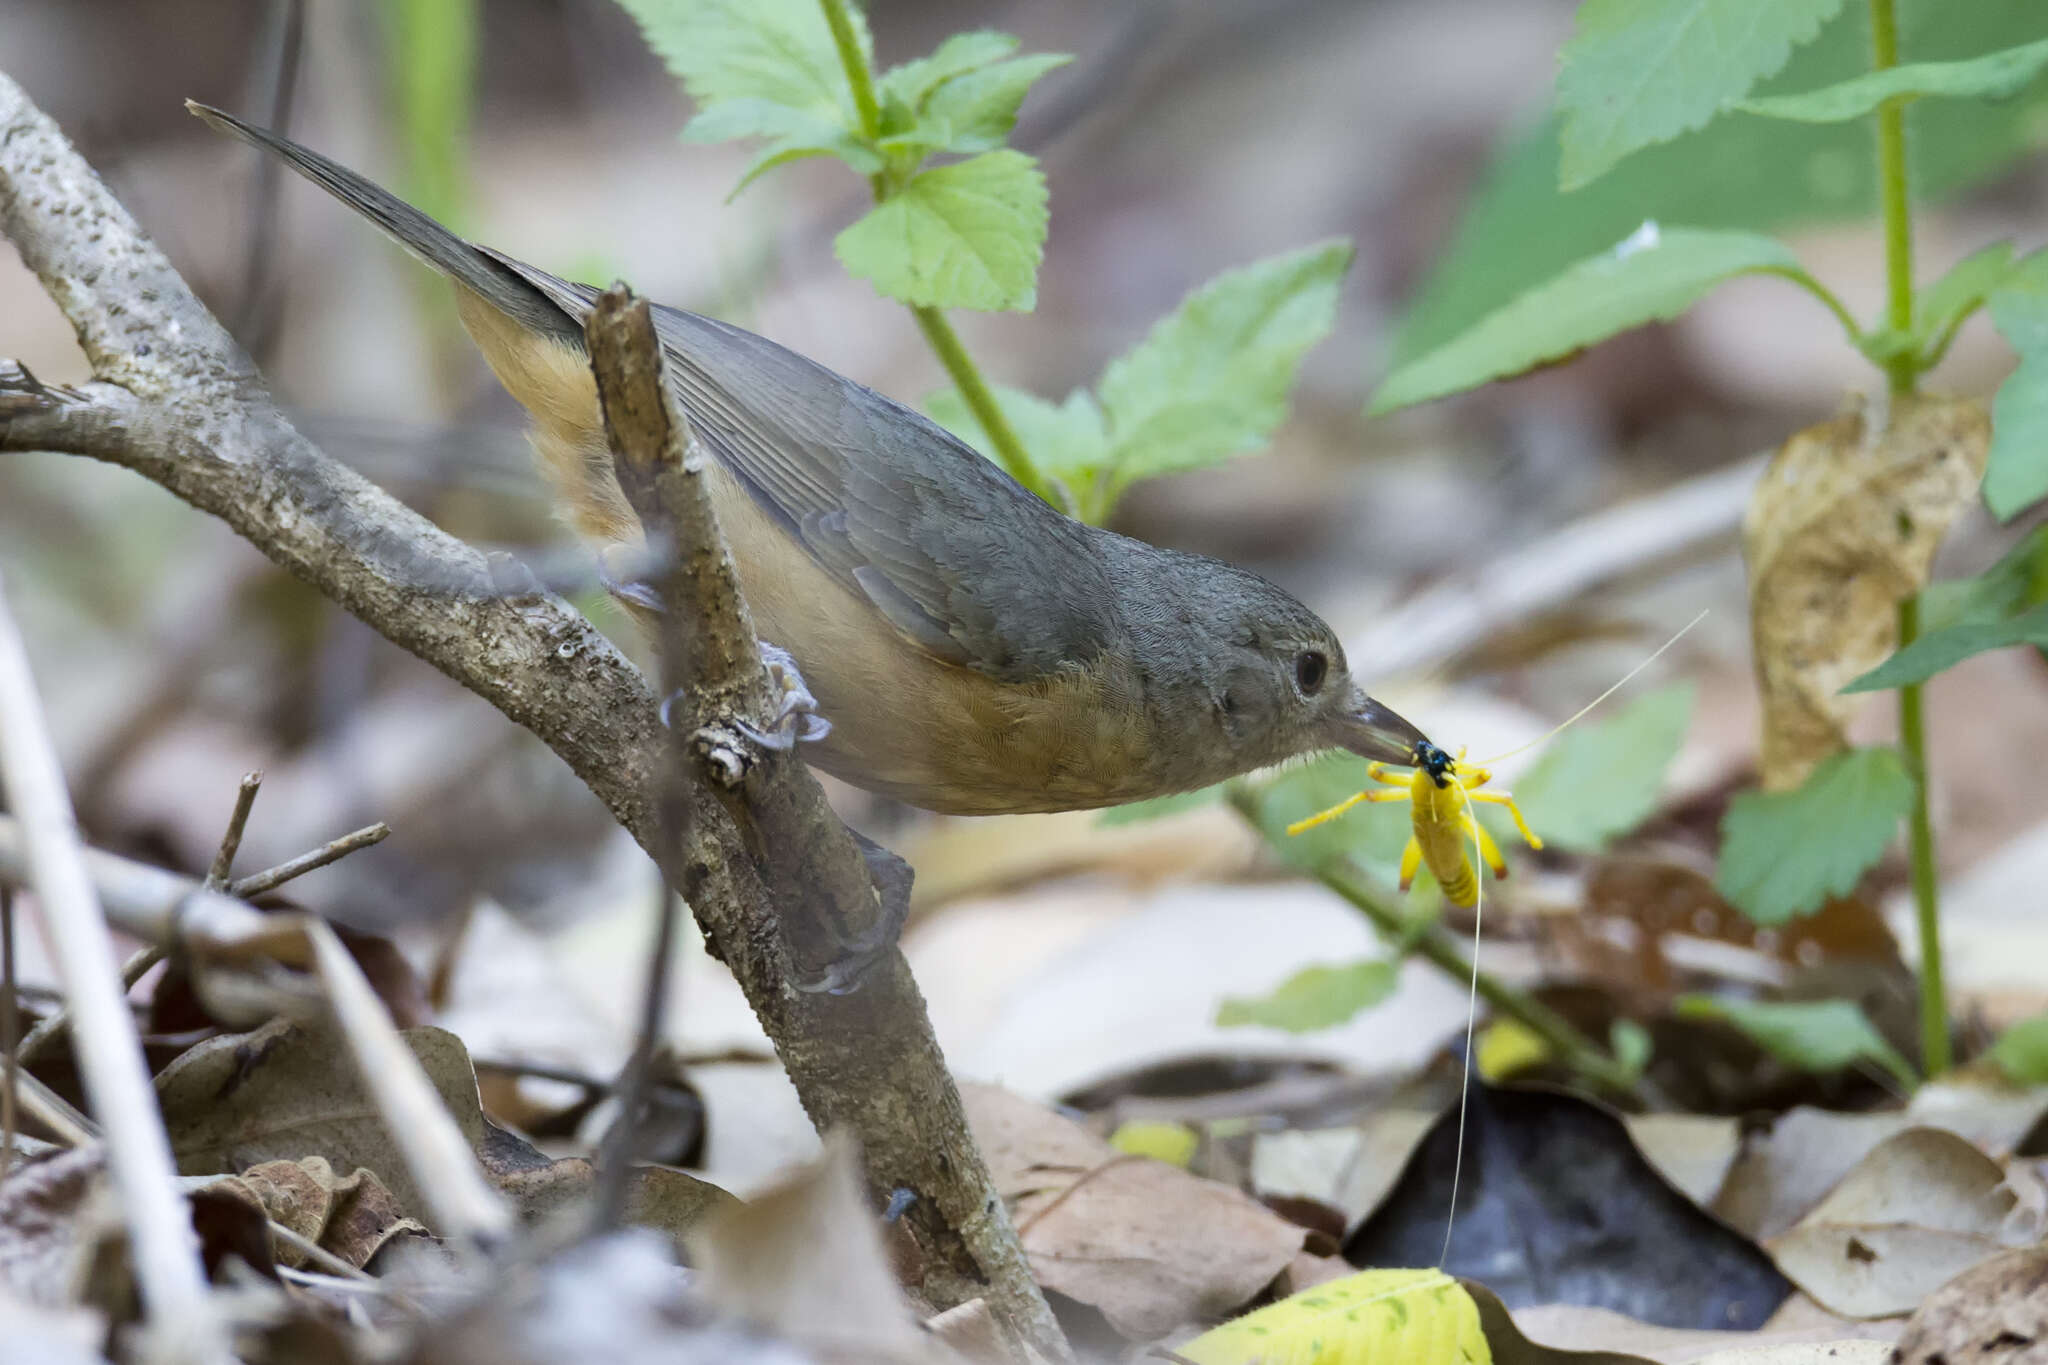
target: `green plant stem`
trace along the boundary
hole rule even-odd
[[[854,99],[856,111],[864,136],[871,141],[879,136],[881,127],[880,113],[866,59],[859,46],[843,0],[820,0],[820,5],[831,32]]]
[[[1887,326],[1901,337],[1911,333],[1913,305],[1913,256],[1903,102],[1895,98],[1882,104],[1877,111],[1879,173],[1885,234],[1887,281]],[[1873,69],[1881,71],[1898,65],[1898,45],[1895,0],[1869,0],[1873,45]],[[1909,352],[1891,358],[1885,366],[1894,394],[1912,393],[1919,373],[1919,358]]]
[[[1062,504],[1036,469],[992,393],[941,309],[922,305],[912,310],[921,331],[986,433],[1001,464],[1023,487],[1057,506]]]
[[[1929,1079],[1945,1073],[1952,1065],[1941,948],[1935,847],[1930,813],[1922,688],[1916,684],[1899,688],[1899,725],[1904,761],[1914,784],[1909,850],[1921,960],[1919,983],[1923,1068]],[[1903,103],[1892,99],[1877,110],[1879,176],[1885,235],[1887,282],[1887,326],[1896,336],[1910,336],[1913,324],[1913,252]],[[1897,66],[1899,55],[1895,0],[1869,0],[1874,71]],[[1887,361],[1885,369],[1894,396],[1912,395],[1927,358],[1907,350]],[[1910,594],[1898,604],[1898,647],[1904,649],[1919,636],[1918,597]]]
[[[1803,269],[1795,267],[1773,267],[1760,272],[1784,278],[1807,290],[1831,312],[1842,326],[1850,342],[1860,348],[1864,344],[1865,335],[1851,312],[1839,297],[1818,279]]]
[[[1907,768],[1914,783],[1914,798],[1909,816],[1911,876],[1920,949],[1919,996],[1923,1070],[1930,1079],[1945,1073],[1952,1065],[1952,1048],[1946,1007],[1939,916],[1939,894],[1925,764],[1925,742],[1922,685],[1910,684],[1899,689],[1901,743]],[[1911,595],[1898,605],[1899,649],[1908,647],[1919,636],[1919,600]]]
[[[1065,503],[1038,472],[974,362],[941,310],[927,305],[911,308],[918,326],[992,444],[999,462],[1023,487],[1057,506]],[[848,17],[844,0],[819,0],[852,93],[863,135],[871,142],[880,136],[881,123],[872,78]],[[902,177],[887,170],[870,177],[870,187],[878,205],[892,195]]]

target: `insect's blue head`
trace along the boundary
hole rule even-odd
[[[1451,755],[1426,739],[1415,744],[1412,755],[1413,766],[1427,773],[1439,788],[1448,786],[1455,764]]]

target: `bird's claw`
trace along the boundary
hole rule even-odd
[[[779,752],[790,750],[796,743],[821,741],[832,732],[832,722],[818,711],[816,702],[789,652],[764,641],[758,643],[773,695],[773,713],[765,727],[740,718],[733,721],[732,728],[763,748]],[[659,716],[664,727],[673,728],[672,708],[686,693],[686,689],[672,693],[661,701]],[[628,584],[627,590],[642,585]]]

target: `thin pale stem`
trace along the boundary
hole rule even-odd
[[[1796,267],[1773,267],[1760,272],[1782,277],[1804,288],[1825,306],[1837,318],[1851,344],[1861,347],[1865,340],[1864,333],[1852,314],[1840,298],[1818,279],[1803,269]]]
[[[1913,255],[1903,103],[1895,99],[1880,105],[1877,114],[1879,174],[1885,236],[1887,283],[1887,326],[1898,335],[1909,335],[1913,319]],[[1898,64],[1898,42],[1895,0],[1870,0],[1874,71],[1888,69]],[[1886,369],[1894,393],[1912,392],[1919,372],[1919,358],[1907,351],[1887,361]]]
[[[875,139],[880,133],[880,114],[865,56],[861,51],[843,0],[820,0],[820,5],[832,34],[837,51],[848,79],[862,131],[869,140]]]

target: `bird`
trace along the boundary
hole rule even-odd
[[[938,813],[992,815],[1106,807],[1198,789],[1301,756],[1337,748],[1387,763],[1410,764],[1426,736],[1352,680],[1338,635],[1312,610],[1269,580],[1220,559],[1153,545],[1068,517],[926,416],[762,336],[697,313],[655,304],[652,313],[675,400],[710,460],[712,501],[760,635],[791,665],[783,694],[815,700],[805,761],[855,786]],[[457,315],[498,379],[531,416],[536,461],[563,517],[606,563],[642,544],[638,521],[616,481],[582,329],[600,292],[469,241],[373,182],[292,140],[191,100],[186,108],[215,129],[277,156],[453,283]],[[617,584],[622,598],[644,617],[654,600],[639,584]]]

